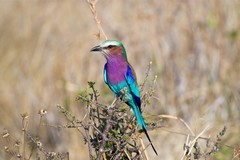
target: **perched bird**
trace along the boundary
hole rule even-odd
[[[123,45],[120,41],[114,40],[106,40],[104,41],[98,45],[92,48],[91,51],[97,51],[102,53],[106,59],[107,61],[104,67],[104,80],[105,82],[113,92],[117,98],[121,96],[121,98],[127,105],[131,107],[139,125],[146,135],[156,155],[158,155],[156,150],[153,145],[147,132],[147,127],[141,112],[141,104],[140,93],[138,88],[136,76],[134,71],[132,67],[129,63],[127,59],[126,51]]]

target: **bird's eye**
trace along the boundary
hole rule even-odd
[[[110,48],[109,49],[114,47],[114,45],[110,45],[106,48]]]

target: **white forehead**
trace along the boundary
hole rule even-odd
[[[106,47],[110,45],[119,46],[119,42],[115,41],[105,41],[101,43],[101,47]]]

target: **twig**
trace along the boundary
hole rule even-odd
[[[21,113],[22,121],[22,142],[23,146],[22,151],[22,156],[24,160],[25,158],[25,142],[26,132],[28,125],[28,119],[27,121],[28,117],[28,114],[27,113],[23,113],[22,115]]]
[[[189,147],[190,145],[190,148],[187,155],[182,155],[184,156],[180,159],[183,160],[185,156],[189,156],[194,146],[194,145],[199,138],[200,137],[202,136],[205,131],[210,127],[208,126],[206,126],[203,130],[203,131],[198,134],[193,140],[194,141],[190,141],[188,145]]]
[[[74,116],[63,108],[63,107],[58,104],[57,107],[58,109],[59,107],[60,112],[62,112],[66,118],[73,126],[77,126],[78,127],[75,127],[81,135],[85,138],[84,134],[81,132],[80,127],[82,126],[78,126],[75,124],[77,123],[76,120],[75,116]],[[83,122],[79,121],[80,124]]]
[[[185,149],[185,148],[189,146],[185,145],[187,146],[184,145],[184,152],[183,154],[185,155],[188,154],[189,150],[187,149]],[[185,144],[189,144],[189,140],[190,136],[188,134],[187,137]],[[183,157],[182,156],[182,158],[183,158]]]
[[[92,154],[92,150],[91,146],[90,137],[88,133],[89,128],[87,129],[85,129],[85,133],[86,137],[85,138],[88,144],[88,151],[89,153],[88,152],[90,160],[93,160]]]
[[[162,128],[161,131],[165,131],[171,133],[181,135],[188,137],[188,136],[192,138],[195,138],[195,136],[191,136],[191,135],[179,132],[169,130]],[[198,139],[200,139],[208,141],[215,143],[217,142],[215,141],[205,137],[198,137]],[[221,144],[223,146],[227,147],[233,150],[235,148],[233,147],[223,143],[218,143]]]
[[[194,132],[192,130],[186,122],[181,118],[175,116],[169,115],[158,115],[159,118],[163,118],[174,119],[181,121],[187,128],[190,132],[192,136],[195,136]]]
[[[124,150],[125,155],[126,154],[128,159],[131,160],[131,158],[127,152],[125,148]]]
[[[147,70],[145,74],[145,78],[142,84],[141,85],[140,92],[142,92],[146,83],[149,76],[152,64],[152,61],[150,61],[148,65]]]
[[[113,113],[111,110],[115,105],[117,103],[112,103],[112,104],[107,111],[108,115],[108,117],[106,123],[107,123],[103,133],[102,136],[102,141],[98,152],[97,159],[98,160],[100,160],[103,152],[104,150],[104,146],[105,142],[108,138],[107,139],[107,135],[111,127],[111,123],[110,120],[112,119]]]
[[[144,155],[145,155],[146,160],[149,160],[147,153],[146,148],[141,137],[140,138],[140,142],[142,146]]]
[[[99,21],[96,9],[96,6],[95,6],[97,2],[97,0],[93,2],[92,0],[87,0],[88,3],[90,8],[93,15],[99,31],[98,34],[95,35],[98,37],[99,40],[101,38],[100,31],[102,33],[106,41],[108,39],[104,31],[103,32],[103,28],[102,28],[100,20]]]
[[[154,78],[154,79],[149,89],[142,97],[142,99],[141,97],[143,104],[142,102],[141,109],[143,113],[145,108],[147,104],[147,103],[152,96],[153,96],[155,84],[156,84],[157,76],[156,74]]]

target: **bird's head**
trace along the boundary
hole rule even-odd
[[[107,59],[112,56],[118,55],[123,56],[124,59],[127,60],[126,52],[124,47],[122,43],[120,41],[114,40],[106,40],[100,43],[100,44],[96,46],[91,49],[91,52],[95,52],[97,51],[102,53]]]

